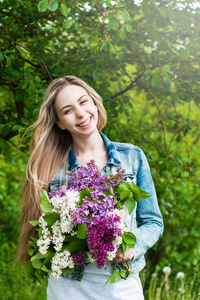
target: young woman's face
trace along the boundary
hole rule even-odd
[[[57,125],[63,130],[67,129],[71,134],[73,138],[82,136],[93,133],[97,129],[98,113],[98,108],[94,103],[92,99],[88,94],[85,89],[80,86],[70,85],[63,88],[58,94],[55,101],[55,109],[57,114],[58,120]]]

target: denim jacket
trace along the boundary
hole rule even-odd
[[[141,149],[131,144],[125,143],[111,142],[102,132],[101,135],[106,145],[108,156],[108,161],[102,171],[102,174],[115,174],[117,168],[121,166],[125,171],[125,180],[134,182],[138,187],[146,191],[151,195],[149,198],[138,201],[127,223],[128,230],[134,233],[136,237],[136,244],[134,248],[136,253],[133,259],[129,264],[130,269],[133,269],[135,274],[145,267],[145,262],[144,255],[148,249],[152,247],[161,236],[163,232],[163,220],[159,209],[154,184],[150,172],[149,166],[146,157]],[[51,180],[49,190],[55,190],[66,181],[64,173],[62,170]],[[76,170],[80,165],[77,160],[73,150],[71,147],[68,157],[67,167],[69,172],[70,171]],[[71,278],[71,273],[66,276]],[[81,280],[77,278],[73,278],[74,279]]]

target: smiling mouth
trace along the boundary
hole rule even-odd
[[[89,124],[91,120],[91,116],[90,118],[87,118],[89,119],[85,121],[85,122],[78,125],[79,127],[83,127]]]

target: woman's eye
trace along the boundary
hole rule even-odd
[[[70,113],[71,111],[71,109],[69,109],[65,111],[64,112],[65,115]]]
[[[88,101],[85,99],[81,101],[80,104],[83,104]]]

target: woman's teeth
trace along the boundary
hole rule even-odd
[[[83,127],[89,124],[90,122],[90,117],[87,121],[79,125],[81,127]]]

